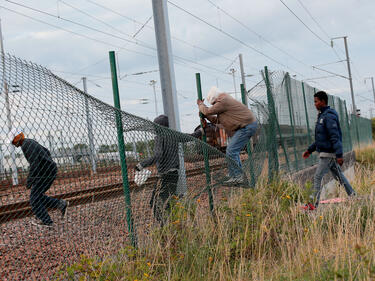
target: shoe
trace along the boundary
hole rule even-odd
[[[356,192],[351,193],[348,197],[351,198],[356,198],[357,196]]]
[[[69,203],[68,201],[64,201],[64,205],[61,210],[61,216],[62,218],[66,217],[69,204]]]
[[[307,211],[311,211],[316,210],[316,208],[313,204],[309,203],[306,204],[306,205],[301,208]]]
[[[53,223],[45,223],[39,220],[34,220],[30,222],[32,223],[31,224],[36,226],[50,229],[53,228]]]
[[[240,184],[244,183],[244,179],[242,175],[234,177],[232,177],[227,180],[223,181],[223,185],[233,185]]]

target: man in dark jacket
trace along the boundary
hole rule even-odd
[[[356,195],[352,187],[342,172],[340,167],[343,163],[342,134],[339,121],[339,117],[336,111],[328,106],[328,97],[326,93],[321,91],[314,94],[314,103],[316,108],[319,112],[315,129],[315,142],[309,146],[309,148],[303,154],[303,158],[306,159],[316,150],[319,154],[319,161],[317,169],[314,176],[314,194],[311,199],[314,200],[314,204],[308,203],[305,207],[306,210],[313,210],[318,207],[322,187],[321,184],[323,176],[330,170],[336,180],[338,180],[341,185],[343,185],[348,195],[351,196]]]
[[[11,130],[10,137],[11,143],[17,147],[21,147],[23,153],[26,159],[29,163],[29,173],[27,179],[26,188],[31,189],[30,198],[30,202],[34,215],[41,221],[33,222],[34,224],[43,226],[52,227],[53,222],[48,213],[46,208],[56,208],[60,209],[63,218],[65,216],[68,205],[68,201],[61,200],[46,196],[45,193],[50,188],[56,177],[57,173],[57,164],[52,160],[50,152],[44,147],[34,140],[25,138],[22,131]]]
[[[161,128],[155,127],[156,135],[154,145],[154,156],[143,161],[138,164],[135,169],[139,171],[156,163],[157,170],[160,178],[159,179],[156,187],[153,191],[150,203],[151,208],[153,209],[154,217],[163,225],[166,219],[165,212],[164,210],[169,210],[170,206],[169,202],[172,196],[176,196],[177,185],[179,177],[179,166],[178,143],[181,142],[186,142],[190,139],[181,137],[177,134],[173,136],[168,135],[169,132]],[[161,126],[169,128],[169,123],[167,115],[161,115],[154,119],[155,123]],[[202,135],[202,130],[198,130],[190,135],[197,138]]]

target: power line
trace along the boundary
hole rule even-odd
[[[326,45],[330,46],[330,44],[328,43],[317,34],[306,24],[305,23],[301,18],[296,15],[293,10],[292,10],[285,4],[283,0],[278,0],[297,18],[312,34],[313,34],[321,41]]]
[[[266,54],[243,41],[237,38],[231,34],[227,32],[208,22],[192,13],[172,2],[168,0],[168,4],[169,3],[178,9],[188,14],[198,20],[204,23],[214,29],[225,35],[235,41],[236,41],[246,47],[263,56],[283,67],[291,70],[296,73],[297,73],[302,76],[304,76],[304,75],[294,70]]]
[[[100,76],[98,75],[86,74],[77,72],[73,72],[58,70],[51,69],[52,72],[57,72],[61,73],[68,74],[75,76],[90,77],[101,79],[110,79],[111,77]]]
[[[85,69],[89,68],[98,64],[102,62],[107,60],[107,58],[104,58],[94,63],[84,67],[79,70],[81,71]],[[135,38],[146,25],[152,17],[152,15],[133,35],[132,37]],[[124,47],[127,45],[125,44],[123,47]]]
[[[237,55],[234,60],[231,62],[229,66],[225,68],[225,72],[226,71],[237,61],[238,57]]]
[[[112,29],[122,34],[131,38],[133,38],[135,37],[130,35],[126,33],[125,33],[121,30],[106,22],[84,11],[62,0],[60,0],[58,1],[73,9],[95,20]],[[61,18],[60,15],[59,18]]]
[[[146,56],[150,57],[154,57],[156,56],[137,51],[129,49],[119,46],[94,38],[88,36],[59,26],[40,20],[30,16],[14,10],[6,7],[4,6],[0,6],[0,8],[2,8],[11,12],[22,16],[30,19],[37,22],[56,28],[75,35],[93,41],[109,46],[128,51],[129,52],[135,53]]]
[[[145,48],[147,48],[155,51],[156,49],[153,47],[148,46],[144,43],[140,44],[131,40],[110,33],[90,26],[71,20],[43,11],[39,9],[33,8],[26,5],[22,4],[9,0],[5,0],[5,1],[10,3],[39,13],[65,21],[85,28],[89,29],[93,31],[98,32],[111,37],[131,43],[139,45]],[[126,36],[131,37],[131,35],[126,34]]]
[[[298,0],[298,1],[303,8],[309,15],[311,18],[316,24],[319,28],[327,37],[328,38],[330,39],[331,38],[327,33],[322,27],[319,23],[319,22],[315,20],[315,19],[306,7],[306,5],[305,7],[301,0]]]
[[[120,49],[127,50],[127,51],[136,53],[151,57],[156,57],[156,55],[151,55],[144,53],[132,50],[102,41],[70,30],[51,24],[24,14],[2,6],[5,9],[15,13],[39,22],[65,31],[85,38],[91,40]],[[174,55],[174,57],[191,63],[196,64],[215,71],[221,73],[226,74],[225,72],[219,69],[196,62],[190,59],[185,58],[180,56]],[[121,38],[126,41],[131,43],[138,44],[129,40],[101,31],[95,28],[90,27],[73,21],[64,19],[60,17],[59,19],[62,19],[75,24],[85,27],[98,32],[111,35],[111,36]],[[27,8],[56,18],[57,16],[49,13],[20,4],[13,2],[9,0],[4,0],[17,5],[19,5],[25,8]],[[157,50],[154,48],[146,47],[155,51]]]
[[[122,17],[128,20],[153,30],[153,27],[138,21],[133,18],[130,17],[120,13],[114,10],[96,2],[91,0],[85,0],[92,4],[97,6],[105,10],[109,11]],[[210,50],[208,50],[190,43],[180,38],[173,36],[171,36],[171,38],[189,46],[200,50],[215,56],[220,57],[226,60],[231,61],[231,59],[224,56],[216,53]]]
[[[125,18],[134,22],[141,25],[141,28],[131,37],[135,37],[144,27],[153,28],[147,25],[147,24],[152,17],[151,17],[144,23],[139,22],[132,18],[119,13],[118,12],[107,7],[90,0],[86,0],[89,2],[102,8],[110,11]],[[231,59],[221,55],[192,44],[186,41],[173,36],[172,37],[172,38],[185,44],[197,49],[201,50],[214,56],[222,57],[223,58],[227,60],[231,61]],[[196,64],[218,72],[222,72],[224,74],[228,74],[218,69],[199,63],[196,62],[190,59],[186,59],[186,58],[180,56],[174,55],[176,58]],[[105,60],[106,59],[103,59],[93,64],[83,68],[81,69],[85,69],[91,66],[96,65]],[[82,12],[88,16],[93,17],[87,13]],[[129,36],[131,35],[126,35]],[[141,42],[143,41],[138,41]],[[130,42],[133,43],[135,42]]]
[[[199,63],[193,61],[180,56],[174,55],[173,56],[182,60],[184,60],[213,70],[219,72],[221,72],[226,73],[218,69]],[[91,29],[95,31],[103,33],[107,35],[111,35],[111,34],[104,31],[99,30],[95,28],[75,22],[71,20],[65,19],[61,17],[58,18],[60,19]],[[57,17],[57,16],[40,10],[29,7],[25,5],[19,4],[10,0],[4,0],[6,1],[35,11],[48,15],[48,16]],[[115,28],[114,27],[102,21],[75,7],[68,4],[66,5],[68,5],[73,8],[88,16],[97,20],[113,28]],[[147,45],[147,44],[141,41],[137,40],[137,41],[143,43],[142,47],[148,48],[153,50],[156,51],[156,48],[148,46]],[[127,42],[135,44],[139,44],[139,43],[128,40],[118,36],[112,35],[116,38],[122,39],[127,41]],[[139,31],[133,36],[124,33],[120,31],[123,35],[124,34],[129,37],[133,38]],[[65,4],[66,4],[64,1],[60,0]],[[116,27],[115,30],[117,30]]]
[[[85,0],[88,2],[94,5],[98,6],[102,8],[110,11],[126,19],[128,19],[128,20],[133,22],[136,23],[143,25],[143,23],[141,23],[127,16],[120,13],[115,10],[109,8],[105,6],[95,2],[96,1],[89,0]]]
[[[308,67],[310,66],[308,65],[302,61],[296,58],[273,43],[258,33],[230,14],[221,8],[210,0],[206,0],[219,10],[221,11],[226,15],[238,23],[243,27],[270,45],[284,54],[290,57],[301,64]]]
[[[313,34],[321,41],[326,45],[327,45],[330,47],[331,47],[329,43],[328,43],[323,39],[308,26],[305,23],[301,18],[297,16],[295,12],[288,7],[283,0],[278,0],[300,21],[312,34]],[[300,0],[298,0],[301,5],[304,9],[318,26],[323,32],[323,33],[329,37],[329,36],[318,23],[312,15],[308,10],[302,3]],[[342,59],[339,55],[334,48],[331,48],[339,60],[343,60]],[[354,77],[358,80],[359,81],[358,77]],[[342,52],[344,51],[339,48]],[[358,72],[357,68],[356,71]]]
[[[154,17],[152,16],[150,16],[146,21],[138,30],[139,31],[136,31],[132,37],[134,37],[134,38],[143,30],[146,25],[147,27],[147,23]]]
[[[316,24],[321,31],[326,35],[329,40],[331,39],[331,37],[323,28],[319,23],[314,17],[309,10],[302,2],[303,1],[299,0],[298,1],[302,7],[311,18]],[[338,53],[337,52],[335,48],[336,47],[331,47],[332,51],[335,53],[336,57],[343,61],[343,62],[344,67],[345,65],[344,61],[347,61],[342,59]],[[345,56],[345,51],[338,47],[338,48]],[[357,70],[354,66],[354,62],[352,61],[353,66],[358,73],[359,73],[358,68]],[[359,81],[358,77],[355,78]],[[361,76],[360,74],[359,76]]]

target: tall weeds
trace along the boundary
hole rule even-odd
[[[147,241],[137,250],[127,246],[116,256],[101,260],[91,257],[83,257],[80,263],[64,268],[61,273],[64,278],[88,280],[250,280],[375,280],[375,204],[372,190],[374,183],[375,148],[371,148],[368,152],[361,150],[359,160],[362,164],[355,167],[355,178],[353,185],[359,194],[358,198],[340,204],[321,205],[317,211],[305,212],[300,208],[307,195],[305,191],[293,183],[279,179],[270,184],[260,183],[256,190],[239,190],[226,201],[217,202],[214,217],[209,213],[206,206],[199,202],[192,204],[177,202],[174,206],[168,225],[149,234]]]

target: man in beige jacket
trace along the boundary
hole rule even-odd
[[[235,161],[228,161],[229,174],[230,178],[223,183],[228,184],[236,184],[243,183],[245,180],[243,176],[241,160],[240,159],[240,152],[256,132],[258,125],[257,121],[253,113],[244,105],[228,94],[221,91],[216,87],[212,87],[207,96],[207,101],[212,105],[208,108],[201,100],[197,100],[200,112],[212,123],[221,125],[225,130],[229,137],[231,137],[226,149],[226,153],[227,157]]]

